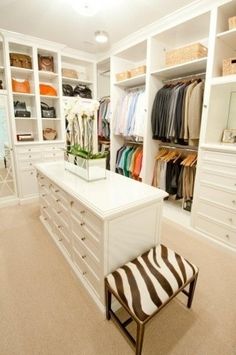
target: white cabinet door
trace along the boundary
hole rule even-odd
[[[36,170],[34,169],[30,170],[22,170],[20,173],[20,191],[21,197],[24,197],[37,194],[38,192],[38,184],[36,176]]]

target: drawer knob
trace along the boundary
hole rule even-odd
[[[29,155],[29,158],[31,158],[31,155]]]
[[[48,207],[44,206],[43,205],[43,209],[46,209]]]
[[[85,212],[85,210],[80,211],[81,214],[84,214]]]
[[[43,184],[39,186],[43,187],[46,185]]]
[[[30,152],[31,150],[29,147],[28,151]]]
[[[86,257],[86,255],[84,255],[83,254],[82,259],[85,259]]]
[[[82,274],[82,275],[86,275],[86,271],[85,270]]]
[[[229,234],[226,234],[226,238],[229,239],[230,238]]]
[[[70,201],[71,208],[74,204],[74,201]]]
[[[52,184],[50,182],[49,188],[53,187],[52,186]]]
[[[60,225],[57,226],[59,230],[60,229],[63,227]]]
[[[57,214],[61,214],[62,212],[63,211],[58,211]]]
[[[85,241],[86,239],[87,238],[83,237],[82,236],[81,241]]]
[[[231,218],[229,218],[229,222],[231,222],[232,224],[233,220],[232,218]]]
[[[33,172],[30,172],[31,175],[33,175]]]
[[[56,199],[56,202],[60,202],[60,199]]]
[[[60,241],[62,241],[62,237],[61,239],[57,239]]]
[[[39,177],[39,173],[37,173],[36,177],[38,178]]]
[[[42,177],[41,175],[40,179],[44,179],[43,175]],[[31,162],[31,164],[32,164],[32,163]]]
[[[60,191],[58,189],[54,191],[57,193]]]
[[[81,222],[80,225],[80,226],[84,226],[85,224],[85,222]]]
[[[42,194],[42,197],[45,197],[46,195],[47,194]]]
[[[44,220],[47,220],[47,217],[44,217]]]

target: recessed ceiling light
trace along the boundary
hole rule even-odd
[[[104,31],[96,31],[95,34],[95,38],[96,42],[100,43],[104,43],[108,42],[108,33]]]
[[[99,2],[95,0],[70,0],[70,2],[72,6],[75,10],[77,12],[81,15],[86,16],[93,16],[98,12],[99,8]]]

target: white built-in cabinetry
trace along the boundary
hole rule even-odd
[[[40,198],[41,220],[68,261],[78,276],[99,306],[104,310],[104,277],[119,266],[147,250],[160,241],[160,235],[162,204],[163,199],[167,194],[163,191],[154,188],[128,179],[112,172],[107,172],[107,178],[93,183],[87,182],[65,170],[62,162],[56,163],[46,163],[37,165]]]

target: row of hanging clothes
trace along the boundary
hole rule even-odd
[[[204,79],[198,78],[187,79],[189,76],[181,80],[176,79],[168,81],[166,83],[156,94],[152,109],[152,113],[151,118],[153,139],[161,140],[163,142],[170,142],[185,145],[197,146],[199,141],[204,89]],[[205,74],[201,74],[202,78]]]
[[[103,139],[110,140],[110,131],[111,111],[111,104],[109,95],[104,97],[102,97],[99,101],[99,106],[97,120],[98,133],[99,139]]]
[[[133,145],[133,143],[129,143],[125,144],[117,151],[116,156],[116,167],[115,171],[120,174],[133,179],[140,181],[142,180],[142,167],[143,153],[143,149],[142,145]]]
[[[145,123],[145,118],[146,114],[145,112],[146,100],[146,96],[144,87],[139,87],[125,90],[123,94],[119,99],[116,106],[115,110],[114,119],[114,135],[122,135],[125,137],[131,137],[137,140],[142,140],[144,135]]]
[[[178,200],[183,199],[183,208],[190,211],[192,203],[194,190],[194,185],[196,172],[197,158],[198,156],[196,151],[181,151],[177,149],[169,148],[161,148],[155,159],[155,164],[153,174],[152,186],[157,187],[164,190],[169,193],[173,199]]]

